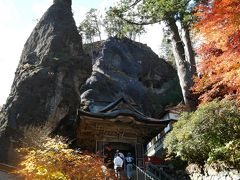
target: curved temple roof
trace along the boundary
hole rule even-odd
[[[92,112],[84,111],[80,109],[79,111],[79,115],[82,116],[87,116],[95,118],[107,119],[111,119],[120,117],[125,116],[132,117],[136,120],[135,121],[145,124],[163,124],[165,125],[172,121],[176,121],[176,119],[172,119],[169,117],[168,119],[164,118],[158,119],[149,117],[145,115],[139,111],[124,98],[122,97],[111,103],[105,107],[96,112]]]

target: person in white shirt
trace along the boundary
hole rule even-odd
[[[123,159],[121,158],[119,154],[114,158],[113,164],[114,163],[115,176],[119,178],[121,177],[121,173],[123,164]]]
[[[123,161],[125,158],[125,157],[123,153],[119,152],[119,156],[122,158]]]
[[[122,153],[118,150],[116,150],[116,152],[114,156],[114,158],[119,155],[124,161],[125,157],[123,153]]]

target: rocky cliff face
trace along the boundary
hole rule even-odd
[[[146,115],[153,117],[160,117],[166,105],[175,104],[180,101],[182,97],[176,71],[168,64],[163,59],[159,59],[158,57],[150,48],[143,44],[132,41],[128,39],[124,39],[120,40],[116,38],[110,38],[104,43],[101,51],[92,53],[95,58],[93,62],[93,71],[91,77],[86,82],[82,91],[81,100],[83,109],[87,109],[93,111],[101,108],[121,97],[128,99],[132,103],[137,105],[140,111],[141,111]]]
[[[6,157],[9,150],[10,143],[10,139],[14,139],[19,138],[22,126],[38,125],[46,122],[50,122],[54,128],[62,121],[68,121],[60,124],[70,124],[70,120],[74,121],[76,117],[76,113],[80,103],[80,86],[85,83],[86,79],[91,74],[91,62],[88,56],[84,55],[82,48],[82,41],[75,24],[71,10],[71,0],[54,0],[53,5],[48,9],[34,29],[27,41],[24,47],[11,90],[11,93],[2,111],[0,122],[0,160],[7,161]],[[66,129],[61,130],[66,133]],[[71,132],[67,135],[71,136]]]
[[[0,112],[0,161],[9,161],[8,157],[12,152],[16,144],[12,143],[21,137],[23,126],[35,126],[49,123],[54,131],[70,137],[74,137],[74,126],[77,119],[77,109],[81,107],[92,111],[105,106],[122,96],[132,103],[137,105],[139,110],[149,116],[156,117],[160,116],[165,106],[179,102],[182,98],[177,76],[176,71],[167,63],[152,52],[150,48],[143,44],[134,42],[128,39],[109,38],[103,45],[99,52],[93,53],[94,57],[93,66],[89,57],[84,54],[82,47],[82,41],[72,16],[71,7],[71,0],[54,0],[52,5],[43,16],[32,32],[25,45],[22,54],[15,76],[10,95],[5,105]]]

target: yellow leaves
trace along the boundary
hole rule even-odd
[[[47,169],[46,169],[42,167],[37,167],[36,170],[37,170],[36,175],[39,176],[46,176],[48,172]]]
[[[104,179],[107,175],[108,177],[110,173],[106,169],[106,175],[104,175],[102,168],[102,159],[92,154],[80,154],[75,152],[71,149],[67,149],[67,144],[63,142],[61,138],[57,137],[53,139],[51,138],[47,138],[42,141],[38,148],[34,147],[29,147],[18,149],[18,152],[23,154],[24,156],[23,160],[20,164],[20,169],[15,173],[22,175],[26,179],[57,179],[61,180],[80,179],[93,179],[100,180]]]
[[[53,173],[52,173],[50,177],[51,179],[58,180],[67,180],[68,179],[62,172],[58,171],[57,171]]]
[[[57,138],[52,139],[54,138],[46,138],[44,145],[43,143],[43,148],[48,149],[48,150],[51,149],[55,150],[60,149],[66,149],[68,145],[65,143],[61,141],[63,140],[59,137],[55,137]]]

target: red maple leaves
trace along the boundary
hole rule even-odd
[[[203,42],[197,52],[201,60],[198,65],[198,68],[200,76],[195,78],[195,85],[192,90],[200,95],[200,101],[203,102],[210,101],[215,98],[236,98],[240,100],[240,0],[213,0],[215,1],[210,1],[206,4],[199,4],[196,15],[199,17],[199,21],[195,24],[195,28],[197,29],[199,37],[203,38]]]

